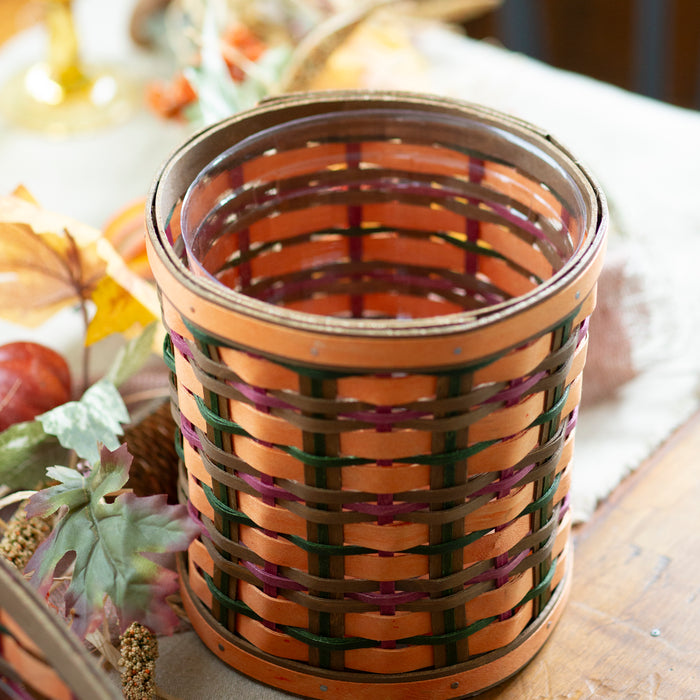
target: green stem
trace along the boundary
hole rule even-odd
[[[90,348],[85,342],[89,325],[89,318],[86,300],[81,294],[80,299],[80,304],[81,314],[85,331],[83,343],[82,364],[82,390],[81,395],[86,391],[89,386],[89,374]]]

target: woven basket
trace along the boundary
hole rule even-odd
[[[64,622],[29,585],[17,570],[0,556],[0,697],[17,698],[36,697],[51,700],[117,700],[122,697],[118,689],[111,684],[107,675]]]
[[[205,130],[179,149],[166,164],[151,190],[148,249],[170,338],[165,354],[172,366],[172,400],[181,420],[181,491],[209,534],[194,542],[181,564],[185,607],[204,643],[224,661],[251,676],[293,693],[320,698],[455,698],[495,685],[521,668],[545,642],[566,601],[571,567],[569,488],[574,434],[590,315],[603,256],[606,213],[604,198],[585,170],[553,139],[523,122],[473,106],[428,96],[351,92],[296,95],[274,100]]]

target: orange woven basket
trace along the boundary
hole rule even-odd
[[[455,101],[411,94],[346,92],[293,95],[268,102],[206,129],[180,148],[164,166],[149,195],[148,250],[169,335],[165,353],[172,366],[172,399],[180,430],[181,492],[209,534],[195,541],[181,562],[185,607],[204,643],[224,661],[247,674],[292,693],[319,698],[456,698],[491,687],[520,669],[544,643],[565,604],[571,572],[569,489],[574,435],[595,285],[602,265],[607,214],[603,196],[590,176],[568,152],[544,133],[511,117]]]

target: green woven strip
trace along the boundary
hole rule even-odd
[[[432,368],[420,369],[414,373],[422,376],[447,377],[457,374],[461,375],[475,372],[488,366],[510,352],[513,348],[508,347],[490,356],[465,364],[453,367],[436,369]],[[268,358],[268,360],[297,374],[313,378],[328,379],[335,379],[358,376],[358,372],[353,370],[333,370],[326,368],[318,368],[282,361],[278,358]],[[181,320],[197,342],[207,345],[212,344],[246,351],[246,349],[212,334],[193,324],[190,320],[183,316]],[[580,311],[581,305],[578,305],[563,322],[563,324],[571,324]],[[551,332],[562,326],[562,320],[549,327],[541,330],[538,336]],[[519,341],[517,345],[522,345],[524,341]],[[372,374],[371,370],[368,374]]]
[[[166,332],[163,342],[163,350],[162,350],[164,361],[171,373],[175,373],[175,362],[174,349],[172,341],[170,335]]]
[[[334,370],[326,368],[318,368],[286,362],[279,359],[265,358],[279,366],[290,370],[300,375],[320,379],[337,379],[358,376],[358,372],[354,370]],[[439,369],[422,369],[415,373],[424,376],[432,376],[436,377],[449,376],[455,373],[463,374],[474,372],[488,366],[509,352],[511,348],[507,348],[502,351],[486,358],[456,367]],[[214,344],[225,347],[229,347],[245,351],[246,349],[236,345],[212,334],[195,325],[185,317],[182,317],[183,323],[195,339],[202,344]]]
[[[378,553],[378,550],[354,546],[338,545],[332,545],[310,542],[294,535],[279,534],[306,551],[331,556],[346,556],[358,554]],[[464,547],[479,539],[490,532],[490,530],[481,530],[460,538],[432,545],[418,545],[403,551],[407,553],[430,556],[437,554],[441,555]],[[219,499],[208,485],[202,484],[203,490],[211,506],[225,519],[258,529],[263,529],[245,514],[231,507]],[[515,519],[531,513],[545,506],[554,497],[562,474],[557,474],[548,490],[537,500],[527,505]]]
[[[543,415],[543,417],[549,415],[551,420],[541,422],[542,427],[540,439],[550,440],[555,434],[561,421],[561,414],[570,390],[570,386],[564,387],[560,384],[554,388],[551,397],[552,406]],[[558,330],[553,335],[551,351],[555,351],[568,344],[572,334],[574,317],[569,317],[563,322]],[[552,501],[548,499],[542,503],[541,509],[533,509],[533,528],[542,528],[552,517]],[[546,606],[550,597],[549,589],[543,589],[541,594],[534,600],[535,614],[539,615]],[[559,473],[550,486],[551,475],[545,475],[540,488],[545,491],[543,497],[558,485],[560,478]],[[548,557],[533,571],[535,583],[546,578]]]
[[[264,619],[256,613],[246,604],[239,600],[235,600],[226,595],[218,588],[209,574],[202,572],[204,578],[211,593],[222,606],[237,613],[243,614],[250,618],[263,623]]]
[[[455,608],[446,608],[442,614],[442,619],[444,634],[448,635],[457,632],[458,625]],[[450,488],[456,484],[456,472],[457,466],[456,462],[451,462],[443,467],[442,474],[442,488]],[[453,551],[445,551],[440,556],[440,562],[441,574],[443,578],[455,573],[453,557]],[[447,397],[458,396],[461,392],[462,381],[463,375],[455,374],[448,378]],[[451,666],[459,662],[459,651],[455,643],[446,643],[445,648],[445,664]],[[445,434],[443,447],[445,451],[455,453],[457,449],[457,432],[450,431]],[[454,538],[453,523],[446,523],[441,528],[441,543],[449,542]],[[444,504],[445,509],[459,504],[454,502]],[[446,595],[457,591],[447,589]],[[461,557],[458,568],[462,570]]]
[[[359,637],[349,637],[337,638],[314,634],[305,629],[279,624],[279,629],[290,636],[311,646],[327,651],[345,651],[355,649],[380,647],[380,642]],[[475,622],[464,628],[449,633],[437,635],[421,635],[395,640],[398,646],[451,645],[463,640],[498,620],[500,616],[493,616]],[[205,580],[212,594],[223,607],[244,615],[262,623],[262,618],[244,603],[232,599],[219,590],[209,575],[204,573]],[[554,559],[551,564],[545,578],[519,601],[514,608],[518,608],[542,594],[550,585],[555,573],[558,559]]]
[[[213,444],[222,451],[225,447],[224,439],[225,431],[219,425],[219,421],[212,420],[209,424],[208,437]],[[204,387],[205,401],[201,401],[201,405],[206,407],[209,414],[223,420],[218,414],[220,403],[218,394]],[[239,539],[235,530],[237,523],[231,519],[224,518],[221,523],[220,531],[223,536],[229,540]],[[229,574],[221,569],[218,573],[219,579],[219,585],[222,592],[230,590],[231,584],[235,582]],[[229,509],[229,491],[225,484],[216,481],[215,486],[218,491],[218,499]],[[212,359],[218,355],[218,349],[216,345],[211,345],[199,343],[199,350],[205,357]],[[229,619],[228,608],[224,606],[218,606],[218,621],[227,628],[232,624]],[[231,555],[224,551],[222,555],[226,560],[231,560]]]
[[[463,629],[453,632],[440,635],[421,635],[403,639],[397,642],[401,644],[424,645],[449,645],[465,639],[476,632],[486,627],[499,619],[499,616],[493,616],[476,622]],[[557,560],[555,559],[552,563],[546,576],[538,585],[530,590],[517,604],[514,608],[518,608],[542,594],[549,586],[553,578],[556,568]]]
[[[518,517],[533,513],[534,512],[543,508],[551,502],[557,490],[561,477],[561,472],[556,475],[553,481],[544,494],[540,497],[526,506]]]
[[[329,639],[337,637],[338,631],[334,633],[332,616],[328,613],[319,611],[310,620],[310,626],[314,628],[314,632],[289,629],[290,636],[305,635],[312,637],[319,636]],[[323,580],[332,578],[331,556],[324,552],[309,559],[309,573],[313,573]],[[331,651],[343,651],[347,648],[357,648],[353,646],[339,645],[313,645],[319,648],[318,663],[321,668],[331,669],[333,663]],[[327,489],[329,485],[328,477],[329,472],[319,464],[309,467],[313,474],[307,473],[305,481],[309,480],[314,488]],[[311,447],[314,455],[327,455],[328,447],[326,436],[317,432],[305,435],[304,445]],[[331,538],[332,534],[330,526],[323,524],[317,524],[314,528],[316,540],[319,544],[326,545],[332,544]],[[315,377],[308,380],[308,388],[310,396],[321,399],[324,395],[324,379]],[[328,504],[321,502],[315,504],[316,509],[322,511],[329,511]],[[316,594],[322,598],[332,598],[335,596],[319,590]]]
[[[336,651],[346,651],[355,649],[370,648],[375,648],[380,646],[379,642],[362,638],[337,638],[314,634],[304,629],[286,626],[280,626],[282,630],[290,636],[309,645],[320,649],[327,652]]]
[[[570,384],[561,393],[550,408],[539,416],[531,423],[529,427],[536,427],[554,421],[562,411],[567,400],[570,390]],[[553,432],[551,425],[548,437],[550,440],[553,436]],[[557,395],[560,391],[559,389],[556,391]]]
[[[499,442],[499,439],[480,442],[468,447],[437,454],[428,454],[397,458],[393,462],[408,464],[422,464],[430,466],[442,466],[466,459]],[[292,446],[276,445],[279,449],[294,457],[304,464],[318,468],[334,468],[375,463],[375,459],[348,456],[340,457],[313,454]],[[224,432],[253,439],[251,435],[237,424],[220,416],[211,410],[200,397],[194,395],[199,410],[205,421],[213,427]]]
[[[308,541],[298,536],[279,533],[281,536],[305,551],[326,556],[345,556],[369,554],[378,554],[379,550],[359,546],[339,545],[332,545]],[[433,545],[420,545],[407,549],[405,553],[429,556],[458,550],[476,541],[491,532],[491,530],[481,530],[460,538]],[[256,529],[262,529],[244,513],[233,508],[219,500],[208,485],[202,484],[203,491],[212,508],[224,518]]]

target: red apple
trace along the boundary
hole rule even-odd
[[[0,346],[0,431],[4,430],[15,423],[32,420],[36,416],[70,400],[71,396],[71,378],[69,368],[64,358],[57,352],[41,344],[30,342],[14,342]]]

